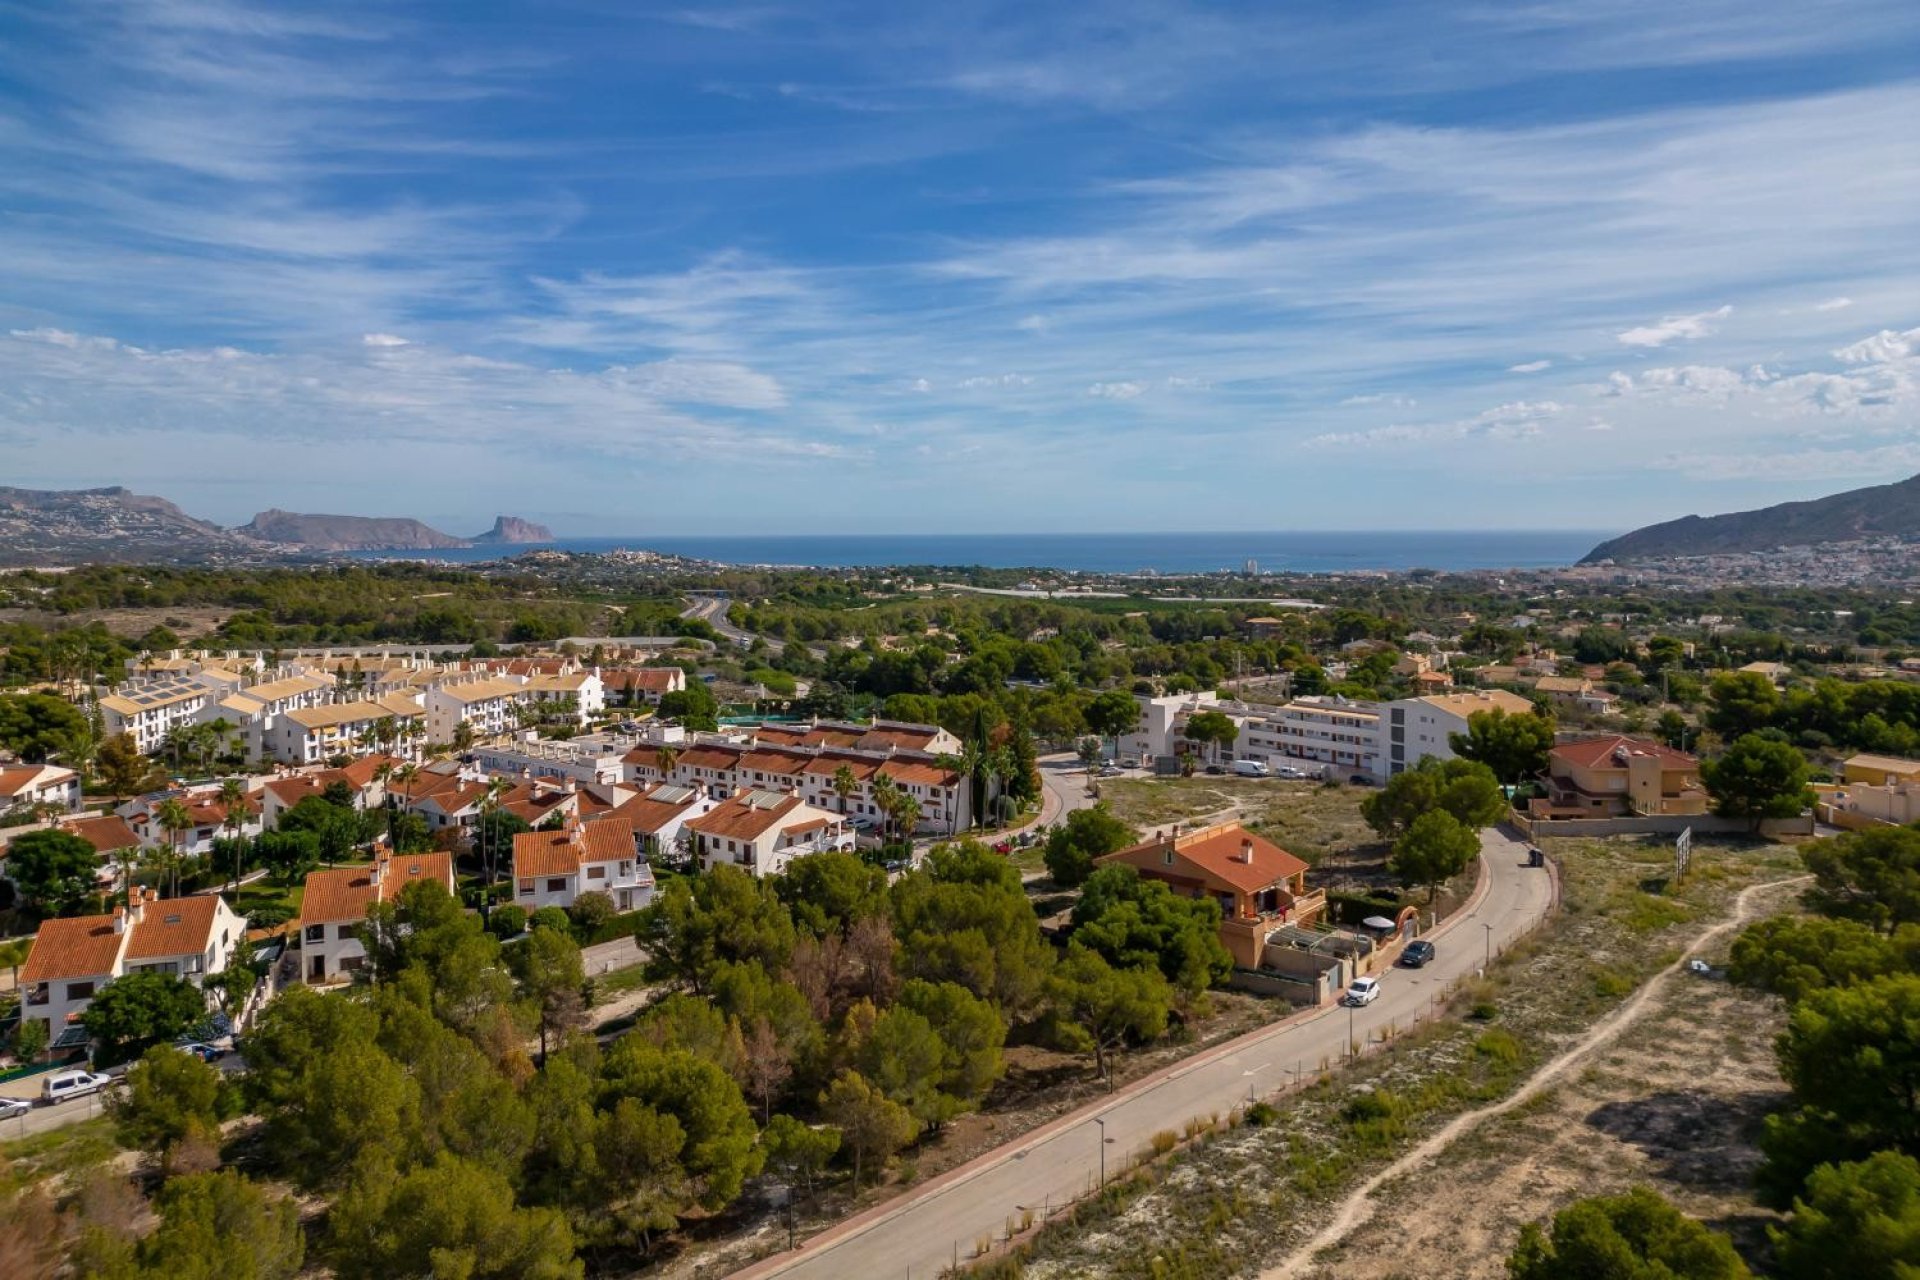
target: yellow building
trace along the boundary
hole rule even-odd
[[[1843,778],[1846,783],[1874,786],[1883,786],[1892,783],[1920,779],[1920,761],[1862,753],[1849,758],[1843,765]]]

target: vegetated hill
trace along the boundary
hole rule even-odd
[[[1693,515],[1639,529],[1596,546],[1580,563],[1764,551],[1781,547],[1845,541],[1878,536],[1920,537],[1920,475],[1899,482],[1854,490],[1814,500],[1786,503],[1758,510],[1707,517]]]
[[[75,490],[38,490],[0,486],[0,564],[11,566],[50,566],[86,562],[221,560],[260,555],[266,549],[250,539],[188,515],[169,501],[116,487]]]
[[[554,540],[551,532],[546,526],[517,517],[498,515],[491,529],[473,538],[471,542],[482,545],[548,543]]]
[[[423,550],[460,548],[472,545],[469,541],[439,532],[415,519],[293,513],[271,508],[256,515],[252,521],[233,532],[270,542],[317,551],[396,550]]]

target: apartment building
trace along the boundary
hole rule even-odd
[[[678,859],[690,841],[685,829],[686,822],[712,810],[719,802],[703,789],[664,783],[621,804],[612,813],[633,831],[636,846],[644,857]]]
[[[452,742],[461,725],[466,725],[476,741],[490,740],[519,728],[518,708],[531,697],[522,679],[499,676],[489,676],[478,679],[438,684],[424,690],[424,705],[429,738],[437,742]]]
[[[1530,714],[1534,708],[1530,700],[1505,690],[1491,689],[1403,699],[1382,704],[1380,710],[1384,741],[1384,755],[1387,777],[1402,772],[1429,757],[1444,760],[1454,758],[1449,742],[1451,735],[1467,733],[1469,717],[1478,712],[1497,710],[1510,714]]]
[[[600,676],[607,700],[612,705],[626,706],[657,705],[666,694],[686,690],[686,673],[679,666],[602,670]]]
[[[233,826],[228,825],[229,811],[217,788],[204,786],[155,792],[124,803],[115,810],[138,838],[141,848],[173,847],[193,857],[210,854],[215,840],[232,836],[251,839],[262,831],[261,796],[251,791],[239,801],[240,811]],[[168,801],[178,801],[192,825],[171,833],[161,824],[159,814]]]
[[[1327,696],[1305,696],[1277,708],[1241,707],[1247,714],[1235,751],[1238,757],[1274,764],[1289,763],[1342,779],[1359,773],[1376,780],[1383,774],[1379,709],[1374,704]]]
[[[96,700],[106,736],[129,735],[140,753],[152,755],[175,728],[198,722],[215,698],[215,694],[193,674],[167,674],[130,688],[123,692],[106,695]]]
[[[684,824],[693,839],[695,856],[708,872],[721,865],[735,866],[757,877],[783,873],[792,859],[829,850],[853,851],[853,836],[841,817],[807,804],[795,793],[747,789]]]
[[[396,899],[408,885],[430,881],[440,883],[451,895],[455,887],[451,854],[444,852],[399,856],[382,856],[371,865],[317,870],[307,876],[297,937],[301,953],[300,972],[308,983],[318,985],[348,980],[365,965],[366,952],[358,933],[372,905]]]
[[[639,854],[634,828],[620,816],[610,816],[587,824],[569,821],[561,829],[515,834],[512,854],[515,891],[514,903],[530,912],[546,906],[571,907],[582,892],[606,893],[620,912],[642,909],[652,902],[654,881],[650,866]]]
[[[277,716],[265,737],[268,755],[290,765],[319,764],[337,755],[362,755],[373,745],[410,761],[420,757],[420,736],[409,729],[423,718],[421,702],[405,694],[387,694],[374,699],[337,702],[298,708]],[[382,727],[391,722],[398,730],[389,734]]]
[[[604,685],[599,675],[591,671],[578,671],[567,673],[530,675],[524,687],[525,698],[530,701],[559,703],[571,708],[578,724],[584,727],[605,709],[606,702]]]
[[[568,740],[544,740],[529,730],[501,744],[475,746],[473,753],[475,766],[486,772],[513,777],[611,785],[624,781],[628,773],[625,758],[632,739],[618,740],[597,736]]]
[[[324,705],[334,698],[334,681],[329,677],[317,675],[293,675],[224,692],[200,714],[204,723],[223,718],[235,727],[241,748],[247,758],[256,759],[268,754],[269,736],[279,716],[288,712]],[[207,679],[204,671],[199,678]]]
[[[166,900],[136,885],[129,893],[130,903],[109,914],[48,920],[41,925],[19,975],[23,997],[22,1018],[47,1022],[50,1046],[73,1049],[87,1043],[77,1021],[96,995],[118,978],[137,971],[174,974],[197,986],[226,968],[245,933],[245,921],[216,894]]]
[[[1217,694],[1211,690],[1186,694],[1161,696],[1134,695],[1140,707],[1140,721],[1133,731],[1120,735],[1118,746],[1120,756],[1144,761],[1175,754],[1181,728],[1192,714],[1206,710],[1226,710]]]

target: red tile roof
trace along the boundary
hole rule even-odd
[[[114,929],[114,918],[111,914],[50,920],[42,923],[20,973],[21,984],[86,977],[112,973],[123,939]]]
[[[1652,755],[1658,757],[1663,769],[1695,769],[1700,764],[1696,757],[1651,740],[1615,735],[1557,745],[1551,749],[1551,756],[1579,767],[1594,769],[1625,769],[1627,765],[1612,758],[1617,749],[1633,755]]]
[[[451,853],[440,852],[392,857],[378,885],[374,884],[372,865],[319,870],[309,874],[302,902],[301,923],[360,922],[372,903],[397,895],[406,885],[426,879],[436,879],[451,892],[454,885]]]
[[[125,958],[130,961],[205,952],[209,943],[220,900],[211,894],[177,899],[147,901],[141,909],[141,918],[132,929]]]
[[[722,838],[754,840],[780,823],[781,819],[803,805],[799,798],[765,791],[746,790],[723,802],[707,813],[687,820],[686,827],[702,834]]]
[[[1309,866],[1302,860],[1237,823],[1224,823],[1196,831],[1147,842],[1102,858],[1100,862],[1123,862],[1145,871],[1166,868],[1165,854],[1173,852],[1173,867],[1190,875],[1196,872],[1250,895],[1305,872]]]
[[[513,854],[514,876],[518,878],[577,874],[582,863],[632,860],[635,854],[633,827],[614,817],[588,824],[572,826],[563,830],[520,833],[514,837]]]
[[[104,854],[138,847],[139,839],[125,819],[115,814],[65,819],[60,824],[61,828],[89,842],[97,852]]]

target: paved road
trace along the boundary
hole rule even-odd
[[[1110,1175],[1162,1130],[1179,1131],[1190,1117],[1224,1116],[1254,1094],[1268,1094],[1342,1056],[1351,1036],[1372,1038],[1391,1025],[1403,1029],[1428,1013],[1434,996],[1481,965],[1488,948],[1498,951],[1531,929],[1549,909],[1552,893],[1548,872],[1524,867],[1524,845],[1502,832],[1490,831],[1482,838],[1488,890],[1474,906],[1433,935],[1439,955],[1425,970],[1392,972],[1385,979],[1381,998],[1363,1010],[1330,1009],[1299,1017],[1231,1043],[1044,1128],[925,1187],[910,1199],[871,1212],[825,1234],[799,1253],[769,1260],[736,1274],[758,1280],[776,1275],[794,1280],[840,1280],[871,1276],[931,1280],[957,1256],[967,1258],[977,1238],[998,1235],[1023,1207],[1060,1203],[1084,1194],[1099,1177],[1102,1129],[1093,1119],[1104,1121]]]

